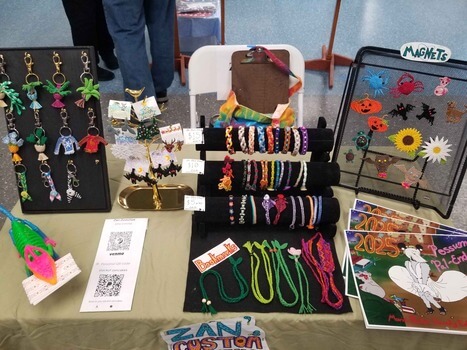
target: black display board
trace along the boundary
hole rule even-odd
[[[466,157],[467,143],[467,62],[452,59],[443,63],[411,61],[402,58],[399,51],[373,47],[363,47],[359,51],[350,69],[336,127],[336,145],[332,160],[339,163],[341,171],[340,185],[361,192],[365,192],[413,204],[415,208],[422,206],[436,210],[444,219],[450,216],[467,167]],[[431,159],[424,157],[428,148],[436,157]],[[378,162],[388,162],[382,169]],[[440,150],[449,152],[439,154]]]
[[[3,55],[5,72],[13,83],[9,86],[16,91],[26,108],[21,115],[13,111],[15,128],[25,142],[18,152],[26,169],[27,187],[32,200],[20,200],[22,213],[50,213],[110,211],[111,206],[105,148],[101,142],[96,153],[88,153],[84,151],[85,145],[70,155],[64,155],[64,148],[60,146],[58,156],[54,153],[63,123],[60,113],[62,109],[53,107],[54,96],[42,87],[37,87],[38,96],[37,101],[43,106],[39,111],[39,117],[47,137],[45,154],[48,158],[47,163],[50,167],[52,179],[62,200],[49,200],[51,188],[44,186],[38,154],[32,143],[26,142],[26,137],[35,130],[34,110],[30,108],[30,101],[22,87],[28,72],[25,60],[25,52],[30,53],[33,63],[32,70],[39,78],[42,83],[46,85],[46,80],[52,81],[56,68],[53,58],[54,51],[60,55],[60,71],[70,83],[69,89],[73,92],[62,99],[69,117],[67,121],[77,142],[87,136],[90,123],[87,109],[91,107],[95,115],[94,124],[100,136],[104,136],[100,103],[96,98],[90,98],[85,104],[84,108],[80,108],[74,103],[81,98],[81,93],[75,90],[83,85],[81,80],[83,72],[82,52],[86,53],[89,59],[89,68],[96,84],[97,77],[94,51],[92,47],[50,47],[48,48],[18,48],[0,49],[0,54]],[[80,185],[74,188],[82,198],[74,197],[69,203],[67,199],[67,165],[71,159],[76,169],[76,176]],[[6,77],[2,76],[0,81],[5,81]],[[1,134],[6,135],[7,130],[3,130]],[[57,81],[63,77],[55,76]],[[84,75],[89,78],[90,74]]]

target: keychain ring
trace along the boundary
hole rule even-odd
[[[39,167],[39,169],[41,173],[41,175],[43,175],[47,173],[50,173],[51,168],[50,167],[47,163],[41,163]],[[43,170],[44,167],[47,170]]]
[[[61,85],[66,82],[66,78],[64,74],[58,71],[54,73],[52,77],[53,82],[57,85]],[[60,81],[61,79],[61,83]]]
[[[20,163],[14,165],[14,169],[15,173],[19,175],[20,174],[25,174],[27,170],[26,166],[24,164]]]
[[[100,134],[100,129],[95,126],[90,126],[87,128],[87,132],[89,135],[93,135],[96,136]],[[91,131],[91,130],[96,132],[94,133],[96,134],[92,134]]]
[[[68,126],[62,126],[59,131],[59,134],[62,136],[70,136],[72,133],[72,131],[70,127]],[[65,135],[63,134],[63,130],[68,130],[69,134],[67,135]]]
[[[33,82],[39,82],[40,79],[39,78],[37,74],[32,72],[33,73],[28,73],[25,78],[25,82],[28,84],[32,83]],[[31,77],[35,78],[35,81],[29,81],[29,78]]]
[[[66,166],[66,169],[68,173],[75,175],[77,172],[77,168],[75,164],[74,164],[72,160],[69,160]]]
[[[87,77],[93,80],[94,80],[93,75],[89,72],[84,71],[82,74],[81,72],[80,79],[83,84],[85,83],[84,78]]]

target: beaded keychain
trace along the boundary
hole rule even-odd
[[[248,241],[242,246],[247,249],[250,255],[251,283],[251,289],[256,299],[263,304],[268,304],[274,299],[273,277],[272,269],[270,259],[266,251],[265,247],[261,244],[255,241],[253,243]],[[260,266],[260,259],[257,253],[252,248],[258,248],[261,252],[268,288],[269,286],[269,298],[265,298],[261,292],[259,286],[258,273]],[[254,265],[256,260],[256,266]]]
[[[287,248],[287,242],[282,245],[276,240],[271,241],[270,245],[265,239],[262,244],[268,249],[271,254],[272,258],[273,266],[275,274],[275,279],[276,293],[278,297],[281,304],[286,307],[293,307],[298,303],[299,297],[298,291],[289,270],[282,254],[283,249]],[[293,294],[294,298],[293,300],[289,302],[285,300],[282,294],[281,287],[281,275],[283,275],[289,287]]]
[[[70,118],[65,108],[62,108],[60,112],[60,116],[62,120],[63,124],[59,131],[60,136],[57,140],[54,151],[54,154],[57,155],[59,154],[61,146],[63,146],[65,156],[66,155],[71,155],[75,153],[75,147],[78,151],[80,148],[78,142],[74,136],[72,135],[72,131],[68,124],[68,119]]]
[[[3,143],[7,144],[9,150],[12,154],[12,161],[14,165],[14,168],[17,179],[17,184],[20,191],[20,197],[22,202],[28,201],[32,201],[32,198],[28,192],[28,189],[26,175],[27,167],[22,163],[22,159],[18,153],[20,147],[24,144],[24,140],[20,138],[19,133],[15,126],[15,118],[11,112],[7,112],[6,117],[8,132],[8,134],[2,139]]]
[[[4,60],[4,56],[0,53],[0,80],[7,79],[0,82],[0,107],[5,109],[9,105],[3,100],[7,97],[10,101],[10,105],[5,112],[13,112],[13,109],[19,115],[21,115],[23,110],[26,110],[20,98],[19,97],[19,93],[9,86],[12,84],[9,75],[5,72],[6,61]]]
[[[80,199],[82,198],[80,194],[73,188],[75,188],[79,186],[79,181],[76,176],[77,172],[77,168],[73,161],[74,160],[68,160],[68,162],[66,166],[67,174],[67,189],[66,191],[68,204],[69,202],[70,204],[74,197],[75,198]]]
[[[91,72],[89,67],[90,61],[88,56],[86,52],[82,50],[81,55],[81,60],[83,64],[83,71],[81,75],[80,74],[80,79],[83,84],[84,85],[76,89],[76,91],[81,93],[81,99],[74,102],[78,107],[83,108],[85,107],[85,102],[89,100],[93,96],[96,100],[100,100],[100,94],[98,90],[99,88],[99,84],[94,84],[94,78]]]
[[[56,70],[52,77],[52,82],[46,79],[47,85],[43,86],[47,91],[53,95],[54,101],[51,106],[57,108],[61,108],[65,107],[64,103],[60,101],[66,96],[72,93],[72,91],[67,89],[70,83],[62,72],[60,67],[62,64],[60,56],[57,52],[53,52],[53,61]]]
[[[212,302],[209,298],[206,290],[204,286],[204,280],[208,275],[212,275],[216,278],[220,297],[224,301],[228,303],[237,303],[246,298],[249,292],[248,284],[244,276],[239,272],[238,266],[242,263],[243,259],[241,257],[236,259],[231,256],[228,260],[231,264],[234,276],[237,281],[239,286],[240,292],[239,296],[233,297],[228,296],[225,290],[224,283],[221,275],[216,271],[212,269],[202,273],[199,279],[199,283],[202,296],[202,312],[205,313],[209,312],[212,315],[217,313],[212,304]]]
[[[42,105],[37,101],[38,95],[36,88],[42,85],[42,83],[39,78],[37,74],[33,72],[32,67],[34,64],[32,57],[28,52],[25,52],[24,61],[27,68],[27,74],[25,78],[25,84],[23,84],[22,89],[27,92],[27,96],[31,101],[30,108],[34,110],[42,108]]]
[[[87,113],[89,121],[89,125],[87,129],[87,135],[81,139],[77,144],[81,147],[85,144],[84,151],[87,153],[98,153],[99,145],[102,144],[107,145],[108,143],[104,138],[99,135],[100,133],[99,129],[95,125],[95,121],[96,117],[92,108],[88,108],[88,112]]]

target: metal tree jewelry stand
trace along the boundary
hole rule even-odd
[[[344,66],[350,66],[353,61],[352,59],[338,54],[333,54],[333,48],[334,40],[337,24],[341,0],[337,0],[334,13],[334,17],[332,27],[331,34],[328,47],[325,45],[322,46],[322,57],[319,59],[309,60],[305,61],[305,69],[312,70],[327,71],[329,74],[329,88],[333,88],[334,76],[334,69],[335,65]]]
[[[146,152],[146,157],[149,162],[149,167],[146,180],[147,186],[135,185],[130,186],[121,191],[118,198],[118,202],[123,208],[131,210],[154,210],[158,211],[179,210],[183,209],[184,205],[184,195],[194,195],[194,191],[189,186],[181,184],[158,184],[157,176],[154,172],[154,165],[151,156],[151,146],[156,142],[161,140],[159,135],[155,135],[150,140],[144,137],[144,145]],[[133,97],[137,102],[144,89],[136,90],[125,89],[125,91]],[[135,120],[137,118],[133,116]]]

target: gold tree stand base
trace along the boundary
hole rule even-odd
[[[157,186],[160,198],[161,198],[161,207],[157,209],[154,203],[154,195],[153,188],[149,186],[140,186],[138,185],[130,186],[121,191],[118,198],[118,202],[124,209],[133,210],[155,210],[160,211],[183,210],[184,206],[184,195],[194,195],[194,191],[189,186],[181,184],[162,184]]]

